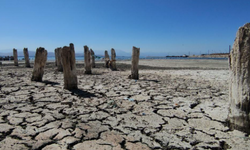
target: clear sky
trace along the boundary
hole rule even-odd
[[[28,47],[30,51],[34,51],[38,47],[45,47],[48,51],[53,52],[55,48],[74,43],[76,52],[83,52],[83,46],[87,45],[94,50],[109,50],[114,47],[117,51],[132,52],[132,46],[141,47],[141,53],[156,55],[180,55],[189,53],[194,54],[218,52],[228,52],[228,46],[233,44],[236,33],[239,27],[250,21],[250,0],[0,0],[0,53],[15,48],[22,51],[23,47]]]

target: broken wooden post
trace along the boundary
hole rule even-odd
[[[104,66],[107,68],[109,68],[109,62],[110,60],[107,49],[105,52],[105,62]]]
[[[250,23],[246,23],[243,27],[240,27],[237,33],[232,50],[231,49],[229,60],[230,75],[229,92],[229,97],[230,105],[228,118],[229,124],[231,129],[235,129],[240,130],[249,134],[250,134],[250,41]]]
[[[84,60],[85,64],[84,62],[85,70],[85,74],[91,74],[91,61],[90,63],[91,57],[90,52],[88,47],[86,44],[84,47]]]
[[[32,67],[30,66],[29,57],[28,48],[24,48],[23,50],[25,61],[25,67]]]
[[[56,50],[56,60],[57,64],[56,67],[57,65],[57,69],[59,72],[63,72],[63,67],[62,62],[61,58],[62,60],[61,56],[62,48],[60,47],[58,48],[56,48],[55,52]]]
[[[57,49],[54,50],[55,60],[55,66],[57,66],[57,53],[58,53]]]
[[[90,50],[91,56],[91,60],[92,68],[95,68],[95,54],[93,50],[91,48]]]
[[[18,56],[17,51],[14,47],[13,51],[14,63],[15,66],[18,66]]]
[[[77,77],[76,72],[75,55],[74,46],[71,42],[69,47],[65,46],[62,48],[61,53],[61,59],[63,67],[64,79],[64,88],[70,90],[77,89]]]
[[[139,77],[138,70],[139,58],[140,52],[140,48],[133,47],[132,54],[132,58],[131,73],[131,79],[137,79],[138,81]]]
[[[117,70],[116,65],[116,54],[114,49],[112,47],[111,52],[111,57],[110,66],[111,70],[114,70],[112,71]]]
[[[40,47],[36,49],[35,59],[34,64],[32,76],[31,81],[36,81],[41,82],[42,80],[42,79],[44,72],[44,68],[46,64],[47,58],[47,50],[46,50],[42,47]]]

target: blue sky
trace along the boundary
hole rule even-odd
[[[233,44],[236,33],[239,27],[250,21],[250,0],[0,0],[0,52],[4,52],[16,48],[22,52],[23,47],[28,47],[30,51],[34,51],[38,47],[45,47],[48,51],[53,52],[55,48],[74,43],[76,52],[83,52],[83,46],[87,45],[95,51],[102,51],[114,48],[118,51],[123,51],[131,54],[132,46],[136,46],[141,48],[141,53],[148,55],[157,55],[161,56],[169,55],[196,54],[212,52],[228,52],[228,46]]]

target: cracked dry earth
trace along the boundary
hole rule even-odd
[[[237,130],[232,131],[225,125],[228,112],[228,70],[224,69],[220,70],[155,70],[145,67],[140,72],[140,80],[131,80],[127,78],[130,73],[130,69],[125,69],[113,72],[100,66],[93,69],[93,75],[83,75],[84,70],[82,65],[77,64],[78,80],[78,84],[79,90],[71,91],[63,90],[63,74],[57,71],[53,63],[47,63],[43,80],[43,82],[30,82],[32,68],[24,68],[21,64],[18,68],[11,65],[0,65],[0,149],[9,149],[13,150],[30,149],[55,150],[64,150],[68,149],[79,150],[115,150],[184,149],[249,149],[250,145],[249,137]],[[122,68],[122,64],[117,64],[118,68]]]

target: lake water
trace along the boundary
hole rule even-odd
[[[211,59],[222,60],[226,60],[229,58],[203,58],[195,57],[197,58],[181,57],[147,57],[143,56],[139,58],[142,59]],[[131,57],[129,56],[118,56],[117,55],[116,60],[131,60]],[[84,56],[77,56],[76,59],[78,61],[84,60]],[[51,60],[51,61],[55,60],[55,57],[53,56],[49,56],[48,55],[47,60]],[[19,58],[18,56],[18,60],[24,60],[24,57],[20,56]],[[35,56],[30,56],[30,58],[29,56],[30,60],[34,60],[35,58]],[[101,60],[103,57],[99,58],[96,58],[96,60]]]

